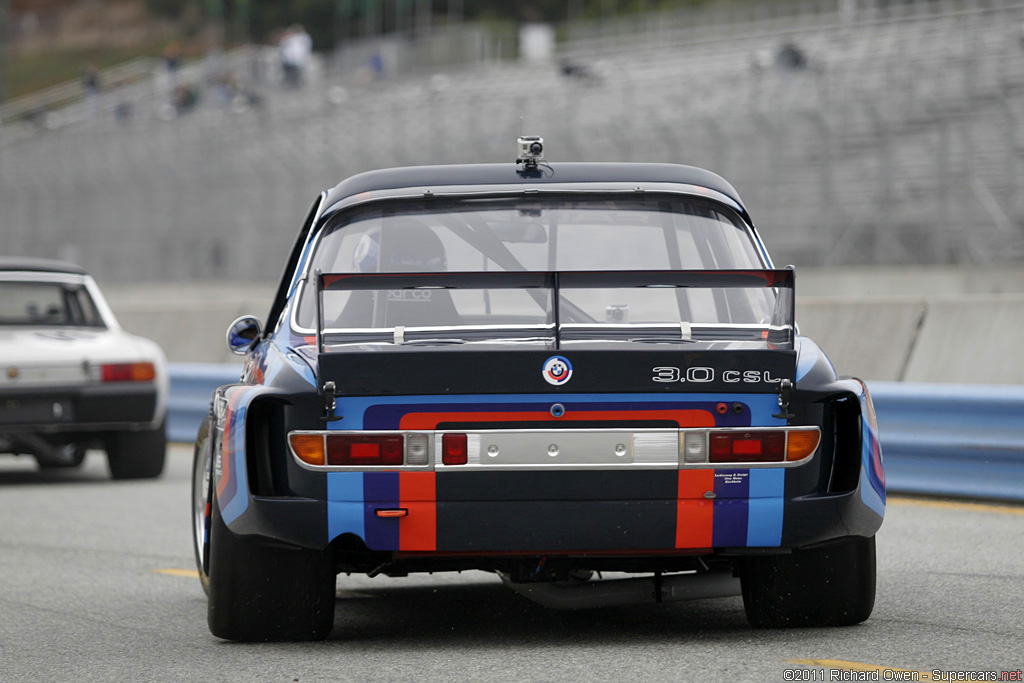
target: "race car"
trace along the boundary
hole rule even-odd
[[[77,265],[48,259],[0,257],[0,453],[33,456],[41,469],[76,467],[81,465],[89,448],[106,449],[110,473],[114,479],[152,478],[162,474],[166,451],[165,422],[168,387],[166,356],[155,342],[123,332],[92,277]]]
[[[333,628],[337,574],[403,576],[415,572],[488,570],[521,595],[556,609],[740,595],[753,627],[849,625],[868,619],[875,600],[875,535],[885,514],[884,476],[872,403],[863,381],[841,378],[815,343],[795,332],[793,268],[776,269],[735,189],[719,176],[697,168],[671,164],[547,163],[540,138],[523,138],[516,163],[412,167],[368,172],[349,178],[318,196],[301,227],[264,325],[248,315],[230,324],[228,346],[245,357],[241,382],[217,389],[195,445],[192,506],[196,564],[208,598],[208,625],[214,636],[236,641],[325,639]]]

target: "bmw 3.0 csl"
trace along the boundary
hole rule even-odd
[[[196,442],[192,508],[197,567],[208,594],[208,622],[213,635],[232,640],[323,639],[332,631],[338,573],[403,576],[411,572],[490,570],[521,595],[558,609],[741,595],[748,620],[755,627],[846,625],[867,620],[875,602],[875,534],[884,518],[885,488],[873,408],[864,382],[840,378],[816,343],[795,332],[793,270],[775,268],[736,191],[722,178],[701,169],[668,164],[546,163],[539,140],[523,139],[518,163],[404,168],[357,174],[318,196],[302,225],[265,324],[243,317],[228,329],[228,345],[246,357],[241,382],[217,390]]]

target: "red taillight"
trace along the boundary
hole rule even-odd
[[[466,434],[449,434],[447,433],[442,436],[442,461],[444,465],[459,465],[466,464],[468,460],[468,440]]]
[[[329,434],[326,438],[326,457],[328,465],[403,465],[404,441],[401,435],[375,435]]]
[[[709,461],[716,463],[741,462],[782,462],[785,458],[785,445],[786,437],[785,432],[747,432],[735,431],[737,432],[712,433],[710,437]]]
[[[139,363],[111,364],[105,364],[100,367],[100,374],[102,382],[120,382],[143,381],[152,381],[156,375],[154,363],[146,362]]]

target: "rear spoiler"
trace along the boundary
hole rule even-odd
[[[561,290],[576,289],[649,288],[779,288],[779,295],[765,339],[778,349],[794,348],[794,299],[795,272],[791,269],[761,270],[663,270],[599,271],[509,271],[477,272],[363,273],[324,273],[316,270],[316,341],[318,354],[324,352],[323,293],[327,291],[452,289],[518,289],[550,291],[553,311],[555,348],[559,347],[563,330],[560,320]]]

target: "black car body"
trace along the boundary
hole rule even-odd
[[[239,640],[324,638],[333,626],[336,573],[396,574],[475,569],[491,570],[525,596],[558,608],[742,594],[749,619],[756,626],[847,624],[867,619],[874,601],[874,536],[884,517],[884,480],[871,401],[862,381],[840,378],[816,344],[796,333],[793,308],[794,270],[775,269],[736,191],[720,177],[698,168],[664,164],[508,164],[397,168],[354,176],[318,197],[299,233],[264,329],[252,318],[241,318],[229,329],[229,346],[247,355],[240,384],[218,388],[196,444],[193,501],[197,564],[209,597],[209,624],[214,635]],[[631,572],[636,579],[593,580],[601,571]]]

